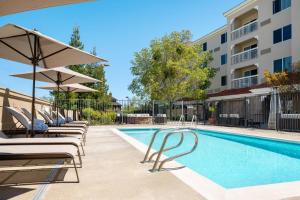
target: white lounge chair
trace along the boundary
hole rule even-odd
[[[78,152],[77,148],[71,145],[0,145],[0,161],[7,161],[30,160],[34,160],[55,159],[72,160],[73,165],[71,166],[65,165],[62,167],[67,168],[74,168],[76,173],[77,182],[80,182],[77,167],[75,160],[76,155],[77,156]],[[1,171],[8,171],[10,170],[8,169],[4,169],[2,170],[0,167]],[[13,170],[16,171],[15,167]],[[35,168],[36,170],[36,166],[34,166]],[[41,164],[43,164],[42,161]]]
[[[53,119],[47,111],[38,110],[38,112],[44,119],[47,124],[52,127],[57,127],[57,124],[59,128],[60,127],[67,127],[82,128],[86,130],[88,129],[87,125],[83,124],[66,123],[65,124],[63,120],[59,120],[58,124],[57,122],[57,119]]]
[[[46,138],[8,138],[4,133],[0,131],[0,145],[70,145],[75,146],[78,150],[79,154],[81,148],[82,154],[80,155],[85,155],[85,154],[82,142],[77,138],[73,137],[66,137]]]
[[[33,130],[31,130],[32,126],[31,125],[31,121],[20,111],[12,107],[5,107],[8,112],[16,119],[17,119],[19,123],[20,123],[26,128],[27,132],[31,131],[43,133],[47,135],[57,135],[61,134],[66,135],[80,135],[83,140],[83,141],[85,145],[86,139],[86,131],[80,128],[66,127],[49,127],[44,123],[43,123],[40,121],[34,121],[34,126]]]

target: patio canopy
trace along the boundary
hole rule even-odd
[[[59,92],[61,90],[67,92],[67,98],[69,101],[69,93],[72,92],[80,93],[91,92],[97,92],[97,90],[84,86],[80,84],[72,84],[60,85],[58,88],[56,84],[51,84],[51,85],[40,87],[38,88],[43,89],[51,90]],[[66,119],[68,120],[69,114],[69,105],[68,103],[67,115]],[[58,113],[58,102],[56,103],[57,109],[57,116],[59,116]],[[57,121],[58,123],[58,120]]]
[[[88,83],[101,82],[98,80],[93,78],[79,73],[64,67],[57,67],[55,68],[47,69],[43,69],[36,71],[35,75],[35,79],[38,81],[44,82],[55,83],[57,88],[58,85],[59,86],[67,84],[82,83]],[[29,73],[15,74],[10,76],[12,76],[32,80],[34,76],[34,72],[27,72]]]
[[[10,14],[22,12],[32,10],[36,10],[38,9],[52,7],[62,5],[78,3],[83,2],[92,1],[90,0],[0,0],[0,16],[8,15]]]
[[[60,42],[54,39],[44,35],[36,31],[27,29],[13,24],[8,24],[0,28],[0,58],[1,58],[18,62],[25,64],[33,65],[33,71],[32,102],[32,135],[34,135],[33,126],[34,128],[35,98],[35,77],[36,67],[39,66],[45,68],[50,68],[69,65],[82,64],[101,62],[105,60],[70,46]]]
[[[82,64],[101,62],[107,61],[91,54],[78,49],[60,42],[37,31],[31,30],[15,25],[11,24],[7,24],[7,25],[0,27],[0,58],[2,58],[26,64],[38,66],[46,68],[50,68],[69,65]]]
[[[34,79],[39,81],[46,82],[55,83],[56,85],[56,89],[55,89],[58,93],[59,95],[61,87],[63,87],[63,84],[84,83],[88,83],[99,82],[99,80],[93,78],[76,72],[64,67],[59,67],[55,68],[47,69],[42,69],[36,72],[37,73],[28,72],[30,73],[16,74],[11,76],[28,79]],[[58,115],[58,106],[56,103],[57,117]],[[83,87],[88,88],[82,85],[81,89],[83,89]],[[93,89],[89,88],[87,89],[91,90]],[[58,124],[58,119],[57,121],[57,126]],[[67,91],[68,93],[71,91]]]
[[[60,85],[59,88],[61,91],[68,92],[74,92],[78,93],[91,92],[97,92],[97,90],[87,87],[83,85],[79,84],[75,83],[77,84],[72,84]],[[44,89],[49,90],[58,91],[57,85],[53,84],[49,84],[51,85],[39,87],[40,89]]]

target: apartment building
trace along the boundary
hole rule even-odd
[[[203,46],[203,50],[212,52],[214,60],[211,64],[218,71],[207,93],[216,94],[225,90],[229,90],[254,87],[264,82],[264,71],[267,70],[273,73],[281,71],[292,71],[292,62],[300,61],[300,0],[246,0],[223,14],[227,19],[227,24],[224,26],[195,41]]]

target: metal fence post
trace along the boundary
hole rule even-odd
[[[244,100],[244,106],[245,106],[244,110],[244,114],[245,118],[244,119],[244,126],[246,129],[247,125],[248,117],[247,110],[251,110],[246,108],[249,106],[248,105],[247,97],[245,97]]]
[[[91,113],[92,112],[88,112],[88,121],[90,125],[91,123],[91,115],[90,117]],[[88,106],[89,110],[91,110],[90,101],[89,99],[88,101]]]
[[[153,100],[152,103],[152,124],[156,123],[155,122],[155,109],[154,111],[155,107],[155,100]]]

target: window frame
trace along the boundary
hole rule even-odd
[[[222,55],[221,56],[221,65],[223,65],[227,64],[228,58],[227,53]]]
[[[282,11],[291,7],[292,5],[292,4],[291,0],[274,0],[273,3],[273,15],[278,13]]]
[[[221,86],[227,86],[227,76],[225,75],[226,76],[221,76]]]
[[[282,30],[282,41],[286,41],[287,40],[292,39],[292,24],[290,24],[288,25],[283,27]]]
[[[283,34],[282,29],[283,28],[278,28],[280,29],[277,29],[273,31],[273,44],[276,44],[282,42],[283,37],[282,32]],[[277,34],[280,34],[280,36],[278,35],[277,37]]]
[[[287,71],[288,72],[292,72],[292,56],[287,56],[289,57],[284,57],[280,59],[277,59],[273,61],[273,73],[279,73]],[[277,61],[278,66],[275,67],[276,63]],[[277,69],[281,68],[280,69],[280,70]],[[277,70],[274,69],[276,68]],[[290,66],[287,66],[288,65]]]
[[[208,47],[207,42],[206,42],[202,44],[202,47],[203,51],[207,51]]]
[[[227,32],[226,32],[222,34],[221,35],[221,44],[223,44],[227,43]]]

